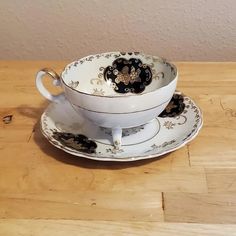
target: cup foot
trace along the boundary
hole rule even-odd
[[[118,127],[120,128],[114,128],[102,127],[88,121],[83,122],[83,134],[90,138],[94,140],[97,140],[98,143],[106,145],[112,145],[116,148],[122,149],[123,146],[131,146],[143,143],[151,139],[157,135],[160,130],[160,124],[157,118],[145,124],[139,126],[126,128]],[[71,131],[75,132],[77,124],[76,124],[72,127]],[[118,141],[115,146],[114,142],[115,142]],[[113,134],[114,133],[115,137]]]
[[[112,128],[112,134],[113,144],[115,148],[115,149],[119,149],[121,146],[122,133],[122,129],[120,128]]]

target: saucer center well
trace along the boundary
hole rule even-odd
[[[158,119],[155,119],[150,122],[144,125],[136,126],[138,127],[126,128],[122,129],[122,145],[125,146],[137,145],[148,141],[155,137],[159,132],[160,130],[160,124]],[[83,128],[83,133],[86,133],[87,136],[92,139],[99,143],[106,145],[113,145],[111,129],[97,126],[94,125],[89,122],[87,124],[87,121]]]

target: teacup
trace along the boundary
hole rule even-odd
[[[54,96],[45,88],[42,82],[44,75],[49,74],[53,79],[54,85],[63,87],[65,97],[70,103],[73,108],[86,119],[102,127],[111,128],[112,132],[114,147],[119,148],[121,144],[122,132],[122,128],[129,128],[139,126],[148,123],[157,117],[165,108],[171,99],[176,88],[178,76],[176,67],[172,64],[161,58],[136,52],[130,52],[126,53],[120,52],[111,52],[88,56],[73,62],[67,65],[60,76],[51,69],[43,69],[38,72],[36,78],[36,85],[40,93],[45,97],[53,102],[60,103],[60,96]]]

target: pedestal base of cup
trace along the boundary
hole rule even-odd
[[[124,147],[131,146],[144,143],[156,136],[159,132],[160,126],[158,118],[157,118],[148,122],[148,123],[133,127],[126,128],[116,127],[117,129],[100,126],[89,121],[84,119],[77,123],[84,124],[77,127],[76,128],[77,124],[73,125],[73,132],[78,133],[82,131],[83,134],[88,137],[92,140],[96,140],[98,143],[109,146],[109,145],[113,145],[115,150],[120,150]],[[119,142],[115,145],[116,140]]]
[[[125,128],[118,127],[114,128],[109,128],[97,126],[99,131],[97,134],[97,136],[99,135],[101,140],[105,145],[105,143],[113,145],[116,150],[122,149],[123,146],[137,145],[135,144],[139,143],[143,143],[156,136],[159,131],[160,127],[158,119],[154,119],[148,122],[148,123],[133,127]]]

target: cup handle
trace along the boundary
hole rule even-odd
[[[49,92],[44,86],[42,82],[43,79],[45,75],[49,75],[53,80],[53,85],[57,86],[61,86],[61,82],[60,77],[56,72],[51,69],[47,68],[44,68],[37,73],[36,78],[36,86],[38,90],[44,97],[53,102],[59,103],[61,99],[61,95],[54,95]]]

